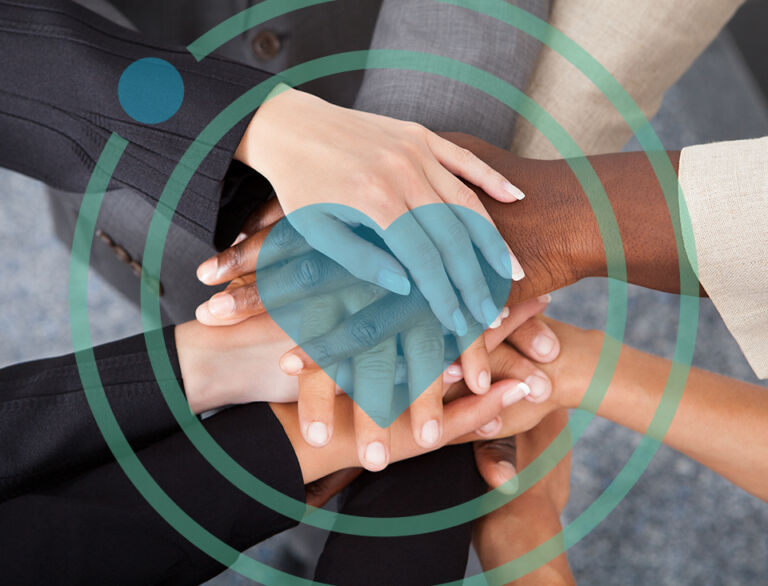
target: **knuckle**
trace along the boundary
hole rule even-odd
[[[310,259],[302,259],[296,268],[295,279],[300,288],[308,288],[321,282],[326,272],[324,264],[315,258]]]
[[[468,207],[476,203],[477,199],[477,195],[471,188],[466,185],[462,183],[461,185],[457,187],[455,195],[455,200],[458,204],[463,206]]]
[[[477,160],[474,154],[469,150],[463,147],[457,147],[454,153],[455,158],[458,163],[462,165],[472,164]]]
[[[350,336],[354,342],[363,347],[369,348],[374,346],[380,342],[382,333],[381,326],[376,320],[369,318],[365,318],[356,321],[350,325]]]
[[[297,238],[298,234],[291,225],[290,222],[284,219],[276,224],[269,234],[270,239],[275,247],[279,249],[286,249],[293,245]]]
[[[261,298],[256,285],[252,284],[247,286],[242,289],[242,300],[246,309],[249,308],[256,308],[261,306]]]
[[[241,247],[237,246],[231,247],[222,252],[219,256],[219,266],[227,271],[237,271],[242,265],[244,257]]]
[[[406,352],[408,357],[413,360],[414,359],[420,362],[437,357],[442,359],[444,351],[442,337],[425,335],[420,336],[416,339],[409,339],[407,343]]]

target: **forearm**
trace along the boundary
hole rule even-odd
[[[599,202],[593,208],[583,186],[567,161],[525,161],[526,173],[516,172],[517,164],[504,174],[514,178],[517,184],[530,198],[516,205],[537,208],[530,221],[539,221],[539,240],[549,239],[564,246],[557,256],[574,267],[576,279],[592,276],[607,276],[609,272],[607,259],[611,261],[611,275],[618,275],[622,251],[626,263],[627,279],[630,283],[668,292],[680,292],[679,259],[674,224],[658,179],[645,153],[618,153],[588,158],[605,190],[610,209]],[[499,204],[486,197],[485,203],[503,235],[514,249],[528,249],[541,243],[518,243],[520,231],[515,228],[522,210]],[[621,239],[602,239],[610,233],[611,224],[606,222],[602,234],[596,216],[615,217]],[[540,211],[542,197],[547,197],[547,209],[544,218],[535,218]],[[678,168],[679,152],[669,152],[669,157],[674,169]],[[587,186],[597,203],[599,191],[593,186]],[[547,257],[542,255],[532,261],[547,262]],[[676,199],[672,212],[677,217]]]
[[[505,515],[502,523],[494,523],[490,518],[480,523],[493,523],[484,531],[482,525],[475,532],[475,543],[477,552],[484,570],[489,571],[529,553],[537,547],[553,538],[559,539],[562,544],[562,535],[558,536],[562,529],[559,516],[551,503],[542,498],[540,503],[535,501],[540,497],[525,493],[506,506],[514,506],[514,513]],[[511,583],[517,586],[560,586],[575,584],[571,573],[566,554],[563,553]]]
[[[543,161],[520,158],[467,135],[449,134],[448,138],[469,149],[515,183],[528,197],[512,205],[502,204],[480,193],[483,202],[504,238],[517,255],[529,277],[516,285],[522,298],[565,286],[586,277],[606,276],[611,261],[611,276],[619,276],[622,256],[626,263],[627,279],[630,283],[668,292],[680,293],[680,261],[688,271],[686,254],[679,248],[674,233],[680,230],[676,182],[670,172],[665,175],[665,184],[675,192],[669,207],[658,178],[646,154],[642,152],[620,153],[594,156],[587,159],[600,181],[600,185],[582,185],[572,167],[585,169],[588,178],[592,172],[581,159]],[[596,217],[600,217],[605,237],[616,232],[611,229],[615,218],[620,238],[604,239]],[[668,152],[667,156],[676,174],[679,166],[679,152]],[[608,206],[600,195],[602,187],[606,192]]]
[[[764,388],[694,368],[690,373],[683,393],[671,424],[664,437],[656,438],[724,476],[737,485],[764,500],[768,500],[768,395]],[[599,406],[586,404],[581,406],[623,426],[641,433],[646,432],[658,409],[673,408],[674,398],[664,397],[673,402],[671,407],[660,406],[672,363],[667,360],[624,346],[605,398]],[[580,399],[578,394],[572,396],[570,406],[575,407]],[[585,378],[579,383],[582,393],[589,379]]]

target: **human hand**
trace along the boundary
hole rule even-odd
[[[505,505],[477,520],[473,527],[473,542],[484,571],[492,570],[531,551],[561,532],[560,516],[568,501],[570,484],[570,452],[536,483]],[[560,408],[547,416],[535,427],[514,437],[475,444],[475,455],[478,469],[491,489],[497,488],[506,493],[516,493],[516,469],[522,470],[536,460],[568,424],[568,411]],[[564,553],[514,582],[521,585],[570,585],[575,583],[568,564],[567,557]]]
[[[524,273],[507,246],[488,230],[482,230],[443,205],[428,212],[439,217],[439,223],[421,221],[428,203],[454,204],[471,210],[493,225],[492,221],[475,195],[456,175],[480,186],[498,201],[511,202],[523,198],[522,193],[473,155],[416,124],[341,108],[299,91],[288,89],[263,103],[248,128],[236,156],[269,179],[292,223],[313,247],[333,259],[358,278],[379,285],[397,294],[406,294],[411,287],[406,268],[444,327],[461,334],[465,328],[451,281],[458,288],[465,303],[476,320],[490,324],[497,316],[499,308],[494,307],[471,246],[475,244],[490,264],[502,277],[521,279]],[[353,233],[348,224],[362,223],[378,233],[394,256]],[[209,284],[217,273],[204,271],[200,277]],[[322,211],[315,212],[313,204],[326,204]],[[301,214],[290,214],[302,208],[309,211]]]

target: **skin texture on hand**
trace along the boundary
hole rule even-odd
[[[506,505],[477,520],[473,528],[473,542],[484,570],[489,571],[527,553],[558,534],[562,530],[560,516],[568,500],[570,479],[570,453],[557,463],[552,470],[533,486]],[[478,468],[491,488],[510,486],[508,480],[515,475],[515,469],[522,470],[539,456],[568,423],[568,412],[561,409],[550,414],[531,430],[517,435],[514,449],[510,449],[510,444],[501,440],[476,444],[475,451]],[[564,553],[514,582],[522,586],[546,585],[551,586],[576,584],[568,564],[567,557]]]
[[[529,196],[512,210],[478,192],[479,197],[495,221],[502,236],[515,251],[528,277],[512,290],[513,299],[517,300],[552,291],[587,277],[601,277],[607,274],[606,255],[599,228],[588,199],[576,176],[565,160],[541,161],[521,158],[469,135],[449,133],[443,135],[473,152],[523,189]],[[645,153],[629,152],[587,157],[605,189],[618,225],[626,261],[628,282],[657,290],[680,293],[680,262],[684,262],[684,270],[690,271],[685,255],[679,259],[673,222],[658,179]],[[679,152],[671,151],[667,154],[676,172],[679,166]]]
[[[476,317],[483,315],[483,300],[490,297],[471,248],[474,242],[491,264],[504,278],[522,279],[523,271],[503,241],[489,239],[448,206],[433,207],[433,214],[441,214],[439,222],[426,222],[419,216],[428,204],[455,204],[472,210],[492,225],[492,221],[474,193],[456,175],[481,186],[490,196],[509,203],[524,197],[512,184],[472,154],[416,124],[335,106],[308,94],[285,87],[266,101],[254,115],[235,156],[268,178],[291,223],[312,247],[336,261],[353,275],[399,294],[407,294],[411,287],[406,268],[445,327],[460,334],[467,328],[458,311],[459,303],[451,283],[460,290],[464,301]],[[392,254],[358,236],[350,227],[361,223],[378,233]],[[217,275],[202,273],[204,281]]]

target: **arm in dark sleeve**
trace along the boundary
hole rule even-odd
[[[110,454],[86,400],[74,355],[70,355],[20,364],[0,369],[0,501],[36,486],[64,478],[108,461]],[[150,364],[143,334],[94,348],[96,362],[106,395],[124,434],[134,447],[138,448],[178,431],[178,427],[163,397]],[[167,348],[178,383],[182,383],[177,358],[173,326],[164,330]]]
[[[255,85],[270,78],[271,74],[213,56],[198,62],[183,48],[163,47],[144,41],[140,34],[120,27],[68,0],[30,0],[23,3],[0,0],[0,133],[0,164],[67,191],[84,191],[96,161],[111,133],[116,132],[130,143],[114,175],[114,183],[136,190],[155,202],[176,163],[204,127],[225,107]],[[154,125],[141,124],[124,113],[118,98],[118,83],[125,68],[138,59],[150,57],[166,60],[178,69],[186,86],[181,109],[167,121]],[[215,229],[222,182],[247,125],[248,119],[241,121],[213,148],[187,187],[177,211],[178,221],[202,238],[211,241]]]
[[[0,573],[3,583],[18,585],[56,584],[60,585],[101,584],[119,585],[154,584],[198,584],[226,569],[188,541],[151,508],[126,477],[115,461],[59,486],[31,493],[0,504]],[[209,465],[180,432],[138,452],[139,458],[164,491],[197,523],[239,552],[264,539],[297,524],[243,494]],[[257,403],[228,410],[206,420],[203,424],[214,439],[248,471],[281,492],[303,502],[304,490],[301,472],[294,451],[279,422],[267,404]]]
[[[472,523],[465,523],[444,530],[400,537],[367,537],[331,532],[316,567],[315,581],[342,586],[374,583],[418,586],[459,581],[464,578],[471,539]],[[392,464],[384,471],[375,473],[363,472],[342,494],[340,513],[377,517],[409,516],[433,512],[460,505],[482,495],[486,487],[476,468],[472,444],[451,446],[411,459]]]

